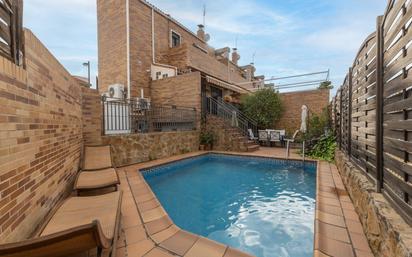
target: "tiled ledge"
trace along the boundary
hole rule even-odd
[[[121,241],[117,250],[117,256],[131,256],[135,257],[139,256],[156,257],[182,256],[189,257],[250,257],[250,255],[208,239],[182,230],[175,225],[173,223],[140,173],[135,169],[127,168],[121,170],[119,176],[121,180],[121,188],[124,192],[123,200],[124,199],[122,212],[123,216],[123,230],[121,234]]]
[[[353,257],[369,257],[373,256],[357,214],[355,211],[353,204],[344,186],[341,178],[337,170],[335,165],[324,162],[318,162],[317,183],[316,208],[315,221],[315,235],[314,256]]]
[[[196,152],[130,166],[119,169],[119,176],[121,180],[121,188],[124,192],[122,211],[123,217],[123,229],[117,251],[117,256],[131,256],[166,257],[170,256],[209,257],[248,257],[252,256],[232,248],[180,229],[173,223],[138,170],[200,155],[207,152]],[[357,215],[335,166],[325,162],[318,162],[317,181],[317,190],[315,228],[315,244],[314,257],[328,256],[347,257],[366,257],[373,256],[370,250]],[[246,154],[234,153],[233,154],[283,158],[283,150],[266,148],[261,151]],[[300,159],[296,154],[293,159]]]

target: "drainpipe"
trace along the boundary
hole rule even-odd
[[[151,17],[152,19],[151,23],[152,45],[152,62],[155,63],[155,39],[154,24],[155,20],[154,22],[154,8],[152,8],[151,11]]]
[[[129,14],[130,16],[129,9],[129,0],[126,0],[126,35],[127,39],[125,40],[127,41],[126,43],[127,67],[127,84],[128,98],[130,101],[131,95],[131,87],[130,68],[130,27],[130,23]]]
[[[154,14],[154,9],[152,6],[151,10],[151,14],[152,18],[151,24],[152,28],[151,27],[152,33],[152,61],[154,65],[164,66],[166,67],[173,68],[175,71],[175,75],[177,75],[177,67],[165,64],[156,63],[155,58],[155,33],[154,29],[155,25]]]

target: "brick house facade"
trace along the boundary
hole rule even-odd
[[[200,25],[196,34],[191,31],[170,16],[144,0],[127,1],[103,0],[97,0],[98,18],[99,70],[99,87],[100,93],[107,92],[109,85],[120,83],[126,87],[130,84],[130,98],[141,97],[141,91],[147,98],[158,99],[170,94],[161,90],[170,90],[163,83],[168,86],[173,85],[175,93],[184,91],[187,97],[175,105],[198,108],[199,103],[193,104],[192,98],[200,99],[200,91],[210,95],[213,87],[216,96],[235,102],[239,100],[239,96],[250,91],[244,87],[235,84],[249,85],[244,83],[255,79],[253,65],[237,66],[239,55],[235,50],[230,58],[230,48],[214,49],[206,43],[204,28]],[[181,75],[200,71],[200,80],[196,79],[191,81],[192,95],[187,95],[187,81],[180,89]],[[189,98],[189,102],[184,101]]]

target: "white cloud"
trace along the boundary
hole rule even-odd
[[[239,0],[232,4],[222,0],[215,1],[203,1],[206,5],[206,23],[207,29],[216,31],[250,36],[257,35],[272,35],[291,30],[295,27],[293,21],[295,17],[290,17],[275,10],[267,8],[253,1]],[[203,6],[201,2],[193,1],[186,1],[183,3],[179,3],[160,0],[154,0],[153,3],[163,7],[161,8],[172,15],[176,19],[185,23],[196,24],[202,23],[202,18]]]
[[[360,46],[361,42],[366,38],[367,33],[364,29],[354,26],[350,26],[346,27],[336,27],[319,31],[312,33],[305,38],[304,41],[311,46],[324,51],[342,51],[348,54],[352,53],[357,50]]]

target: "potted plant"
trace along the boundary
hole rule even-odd
[[[213,132],[209,131],[204,131],[206,132],[201,132],[200,137],[200,150],[212,150],[213,146],[214,139],[214,135]]]

